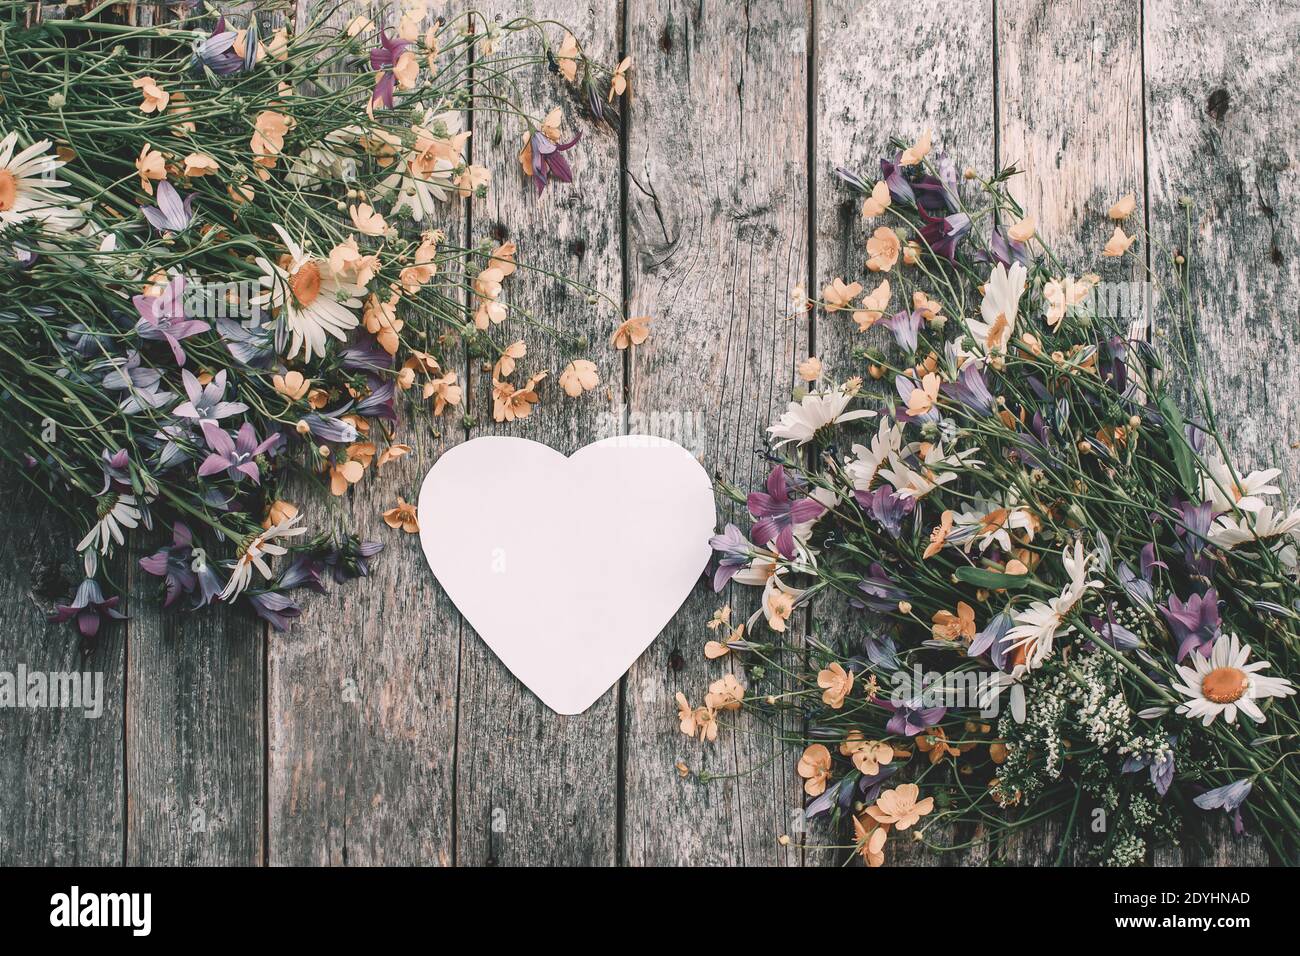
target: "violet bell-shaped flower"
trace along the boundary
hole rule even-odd
[[[210,325],[205,321],[186,318],[184,311],[184,276],[176,276],[163,289],[160,294],[151,296],[141,294],[133,297],[133,303],[141,315],[134,329],[142,339],[166,342],[170,347],[177,366],[186,365],[186,355],[180,343],[182,339],[210,330]]]
[[[810,497],[792,498],[784,467],[777,465],[769,475],[766,484],[767,492],[751,492],[747,499],[747,506],[752,516],[758,520],[751,531],[751,538],[759,547],[773,547],[787,559],[794,557],[794,526],[815,520],[826,510],[824,505]]]
[[[573,176],[572,169],[567,159],[562,155],[578,143],[581,137],[581,132],[576,133],[572,139],[564,143],[555,143],[539,131],[531,134],[522,160],[526,166],[539,195],[543,192],[551,179],[565,183],[571,183]]]
[[[248,422],[241,426],[234,439],[214,422],[203,422],[201,427],[204,437],[212,451],[200,466],[198,472],[199,477],[208,477],[225,471],[235,482],[246,476],[260,485],[260,471],[255,458],[277,445],[281,437],[278,432],[259,442],[252,425]]]

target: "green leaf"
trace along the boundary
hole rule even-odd
[[[1158,405],[1180,483],[1185,494],[1190,496],[1198,493],[1197,468],[1184,434],[1184,418],[1170,396],[1166,395],[1160,398]]]
[[[955,575],[960,581],[982,587],[997,589],[1019,590],[1028,586],[1035,580],[1031,574],[1009,575],[982,568],[964,566],[956,570]]]

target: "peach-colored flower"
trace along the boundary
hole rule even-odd
[[[298,401],[306,394],[310,387],[311,381],[307,379],[298,370],[290,370],[285,375],[275,374],[272,378],[273,387],[276,391],[294,401]]]
[[[869,197],[864,200],[862,208],[862,218],[867,219],[881,216],[891,206],[891,195],[888,187],[884,180],[876,182]]]
[[[872,327],[881,317],[888,306],[891,295],[891,287],[888,279],[883,279],[879,285],[862,301],[861,308],[853,313],[852,317],[860,331],[865,331]]]
[[[823,366],[821,360],[814,355],[798,363],[797,368],[798,375],[803,381],[811,383],[816,381],[821,377],[823,370]]]
[[[219,166],[216,160],[204,153],[194,152],[186,156],[183,161],[182,175],[188,178],[194,178],[204,176],[217,171]]]
[[[595,364],[589,360],[577,359],[570,362],[559,376],[559,382],[568,397],[576,397],[587,391],[594,389],[599,383],[599,376]]]
[[[348,37],[354,37],[368,32],[373,29],[374,25],[373,20],[366,16],[359,14],[352,18],[349,22],[345,30]]]
[[[1132,214],[1136,206],[1136,200],[1134,194],[1130,192],[1126,194],[1110,207],[1107,214],[1110,219],[1117,221],[1124,221]]]
[[[1035,220],[1031,217],[1026,217],[1009,227],[1007,234],[1010,239],[1022,243],[1026,242],[1033,238],[1036,232],[1036,225]]]
[[[869,270],[875,272],[889,272],[897,262],[901,249],[901,242],[898,236],[892,229],[883,226],[876,229],[865,245],[869,255],[866,265]]]
[[[863,286],[856,282],[847,285],[841,277],[836,277],[822,289],[822,295],[824,306],[827,312],[833,312],[850,307],[852,300],[862,292]]]
[[[399,88],[403,90],[414,90],[418,82],[419,70],[419,61],[414,50],[407,49],[399,57],[393,67],[393,75]]]
[[[934,638],[942,640],[955,640],[959,638],[974,639],[976,632],[974,609],[964,601],[958,601],[956,614],[946,610],[937,611],[933,617],[932,633]]]
[[[531,377],[524,386],[517,388],[507,381],[493,381],[493,419],[498,422],[515,420],[527,417],[540,399],[535,390],[536,384],[544,378],[547,373],[541,372]]]
[[[731,649],[729,645],[743,640],[745,627],[742,623],[729,633],[724,641],[711,640],[705,643],[704,652],[706,658],[711,660],[720,658],[730,653]]]
[[[705,705],[712,710],[719,711],[738,710],[742,707],[745,690],[736,677],[732,674],[728,673],[718,680],[711,683],[709,690],[705,697]]]
[[[724,605],[715,611],[706,625],[710,630],[717,630],[723,627],[729,626],[732,612],[730,605]]]
[[[625,58],[618,64],[612,76],[607,100],[611,102],[616,96],[620,96],[627,91],[627,73],[633,61],[630,56]]]
[[[805,749],[797,764],[797,774],[804,779],[804,791],[809,796],[818,796],[824,792],[830,776],[832,761],[829,750],[822,744],[816,742]]]
[[[298,515],[299,510],[294,504],[277,498],[268,509],[267,515],[262,522],[262,528],[268,529],[275,525],[289,521]]]
[[[331,493],[336,496],[342,496],[351,485],[360,481],[364,474],[365,466],[359,460],[348,460],[341,463],[332,464],[329,469]]]
[[[917,142],[903,152],[900,159],[900,165],[907,166],[918,164],[930,152],[932,135],[928,128]]]
[[[819,687],[823,689],[822,701],[833,709],[840,709],[854,682],[854,675],[852,671],[846,671],[839,662],[834,662],[829,667],[818,672],[817,681]]]
[[[950,510],[945,510],[941,516],[940,524],[931,531],[929,543],[923,553],[923,559],[928,559],[938,552],[945,546],[947,538],[951,531],[953,525],[954,513]]]
[[[867,814],[878,823],[893,826],[899,830],[907,829],[919,821],[920,817],[928,814],[932,811],[934,802],[932,796],[918,801],[919,787],[914,784],[902,784],[895,788],[883,792],[875,804],[866,808]]]
[[[166,179],[166,170],[165,161],[162,153],[155,150],[146,142],[135,164],[140,180],[141,188],[149,195],[153,196],[153,182]]]
[[[905,243],[902,252],[902,256],[904,265],[909,266],[914,266],[919,262],[923,250],[919,242],[914,240],[910,240]]]
[[[133,80],[133,87],[142,90],[142,101],[139,108],[143,113],[147,114],[156,112],[161,113],[166,109],[170,100],[170,94],[160,87],[150,75]]]
[[[715,712],[707,707],[692,708],[683,693],[678,692],[674,695],[678,706],[679,730],[689,737],[697,737],[702,741],[715,742],[719,731]]]
[[[770,578],[764,592],[762,610],[769,626],[772,630],[782,634],[786,629],[787,623],[793,611],[796,595],[787,589],[776,578]]]
[[[516,272],[517,266],[514,258],[517,252],[516,242],[510,241],[501,244],[494,249],[488,258],[490,266],[500,271],[502,277],[508,277]]]
[[[255,129],[250,141],[250,149],[253,154],[253,161],[256,165],[268,169],[275,166],[279,155],[283,150],[285,137],[294,124],[293,117],[271,110],[264,110],[255,119]],[[262,177],[266,178],[265,173],[261,173]]]
[[[494,379],[509,377],[515,369],[517,361],[527,354],[526,344],[522,340],[518,340],[505,347],[493,368],[492,375]]]
[[[395,355],[400,344],[400,333],[404,326],[404,321],[396,317],[396,308],[398,297],[394,292],[386,302],[382,302],[373,294],[369,297],[363,311],[364,324],[367,331],[374,335],[379,345],[390,355]]]
[[[576,81],[579,49],[576,39],[571,33],[566,32],[563,40],[555,55],[556,64],[561,74],[567,81],[572,82]]]
[[[922,379],[919,386],[914,388],[908,395],[906,407],[909,415],[916,416],[924,415],[933,409],[938,399],[941,383],[940,377],[935,373],[928,373]]]
[[[466,165],[463,171],[456,179],[454,184],[459,196],[465,198],[479,194],[480,189],[485,189],[491,183],[491,172],[487,167],[476,164]]]
[[[945,756],[959,757],[961,753],[971,749],[976,745],[972,742],[953,746],[948,739],[946,733],[942,727],[934,726],[925,728],[922,734],[918,735],[914,738],[918,748],[921,752],[929,754],[929,760],[932,765],[941,762]]]
[[[1105,245],[1102,255],[1106,257],[1120,257],[1126,252],[1135,240],[1135,237],[1126,236],[1121,227],[1116,226],[1114,232]]]
[[[848,735],[839,748],[842,755],[850,757],[856,768],[865,776],[873,776],[879,772],[881,766],[891,763],[894,758],[893,746],[876,740],[866,740],[860,731],[854,730]]]
[[[631,317],[624,321],[615,331],[610,340],[610,344],[619,350],[625,350],[631,345],[639,345],[648,340],[650,317]]]
[[[436,25],[432,25],[425,31],[424,41],[424,45],[426,49],[426,63],[431,73],[437,73],[436,60],[439,53],[439,44]]]
[[[457,372],[450,371],[441,377],[432,379],[426,383],[423,389],[423,395],[425,399],[434,398],[434,416],[440,416],[447,405],[455,406],[460,404],[462,397],[462,388],[457,383]]]
[[[354,227],[362,234],[374,237],[382,236],[386,233],[388,226],[383,216],[378,213],[369,203],[362,203],[349,206],[349,214]]]
[[[410,445],[402,443],[392,443],[385,448],[380,454],[377,460],[376,467],[381,468],[390,462],[398,459],[410,453],[413,449]]]
[[[873,868],[882,866],[884,862],[883,848],[888,834],[888,826],[879,824],[873,821],[868,825],[859,815],[853,815],[853,822],[858,849],[867,866]]]
[[[347,239],[335,245],[328,254],[328,261],[332,272],[336,274],[350,273],[355,280],[356,284],[364,287],[368,285],[380,268],[379,255],[365,255],[361,253],[356,236],[350,234]]]
[[[383,512],[382,516],[384,521],[390,528],[403,530],[408,533],[415,533],[419,531],[416,506],[407,502],[399,495],[397,501],[397,505]]]

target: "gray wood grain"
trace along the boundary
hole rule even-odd
[[[1010,192],[1038,225],[1039,234],[1074,275],[1091,271],[1116,286],[1140,281],[1143,273],[1138,262],[1100,258],[1100,253],[1115,224],[1105,217],[1107,209],[1125,193],[1143,194],[1141,15],[1139,2],[998,0],[996,50],[998,101],[998,165],[1014,163],[1022,174],[1011,179]],[[1009,833],[997,852],[1000,859],[1015,865],[1036,865],[1056,859],[1069,819],[1064,816]],[[1076,818],[1071,845],[1063,862],[1085,863],[1085,845],[1078,838],[1088,820]],[[1141,209],[1124,224],[1128,233],[1142,226]]]
[[[560,329],[561,339],[529,325],[525,314],[514,315],[489,333],[502,346],[523,337],[529,349],[511,379],[519,386],[534,372],[551,372],[539,387],[542,403],[528,418],[507,424],[493,423],[490,367],[495,356],[476,358],[470,370],[471,437],[494,434],[528,437],[568,454],[597,439],[622,432],[623,357],[607,343],[619,320],[617,305],[621,300],[620,151],[618,134],[589,122],[576,88],[538,66],[513,74],[522,107],[538,122],[554,107],[563,108],[566,134],[581,129],[582,141],[566,154],[575,170],[573,184],[552,184],[540,198],[522,175],[517,158],[525,140],[519,122],[479,109],[474,116],[474,158],[494,171],[487,199],[471,203],[472,241],[516,241],[519,261],[578,281],[612,300],[591,305],[580,291],[523,266],[505,281],[505,300]],[[579,716],[557,716],[521,685],[468,625],[463,629],[456,781],[457,862],[472,865],[565,864],[598,865],[616,862],[618,835],[618,686]],[[501,18],[530,16],[568,24],[593,59],[611,65],[619,61],[618,8],[614,0],[495,1],[482,9]],[[558,374],[575,357],[594,361],[601,380],[596,389],[572,399],[559,387]],[[524,32],[504,40],[500,52],[536,52],[541,48],[536,33]],[[507,573],[528,573],[529,562],[546,556],[505,554]],[[556,47],[563,40],[563,30],[548,23],[545,34]]]
[[[80,531],[75,532],[26,486],[14,490],[15,476],[6,468],[4,476],[12,510],[0,543],[0,670],[16,677],[20,665],[29,672],[81,672],[102,675],[103,715],[92,719],[78,708],[0,708],[0,862],[9,865],[120,865],[123,858],[124,799],[123,794],[126,625],[105,627],[97,638],[84,642],[72,628],[45,623],[55,603],[66,602],[81,580],[81,561],[70,558]]]
[[[1188,281],[1200,321],[1192,331],[1197,346],[1190,380],[1203,383],[1217,407],[1219,432],[1228,437],[1237,468],[1281,467],[1281,480],[1292,496],[1300,489],[1300,385],[1291,367],[1300,339],[1295,302],[1300,294],[1300,136],[1294,121],[1281,119],[1294,111],[1300,72],[1294,53],[1294,38],[1300,34],[1300,7],[1282,0],[1253,5],[1233,0],[1210,5],[1154,0],[1145,5],[1146,120],[1150,219],[1157,244],[1150,253],[1152,265],[1167,283],[1173,277],[1172,250],[1181,250],[1188,262]],[[1223,820],[1212,820],[1208,848],[1186,843],[1181,861],[1189,865],[1259,864],[1267,861],[1260,836],[1234,840]],[[1156,324],[1157,342],[1166,355],[1176,354],[1170,343],[1176,330]],[[1164,854],[1161,862],[1175,862],[1178,854]],[[1190,246],[1183,222],[1191,220]]]
[[[846,317],[787,318],[789,288],[804,279],[812,292],[836,275],[861,279],[863,233],[857,205],[832,176],[836,164],[870,170],[887,136],[934,129],[936,147],[984,171],[1015,159],[1024,173],[1013,188],[1063,259],[1089,263],[1111,230],[1103,210],[1127,190],[1140,196],[1134,228],[1149,214],[1155,241],[1143,254],[1167,278],[1174,246],[1187,255],[1199,314],[1196,378],[1205,381],[1243,465],[1280,467],[1293,494],[1300,465],[1300,392],[1288,364],[1300,341],[1294,303],[1300,290],[1300,136],[1292,121],[1300,72],[1287,41],[1300,31],[1294,2],[1071,1],[929,0],[889,7],[887,16],[844,0],[798,4],[492,0],[488,13],[566,21],[600,62],[635,57],[624,133],[589,128],[573,153],[576,181],[537,198],[517,172],[518,128],[481,111],[474,118],[473,156],[496,176],[488,199],[449,209],[443,228],[471,242],[517,240],[520,259],[577,278],[653,321],[650,341],[626,355],[608,347],[617,312],[524,267],[507,281],[507,300],[587,344],[546,337],[518,314],[491,332],[500,343],[526,337],[530,349],[514,379],[547,368],[541,407],[521,423],[494,425],[484,357],[462,358],[467,413],[408,419],[401,434],[416,450],[339,500],[319,490],[301,500],[315,528],[351,524],[387,545],[370,578],[308,599],[303,619],[282,636],[239,614],[164,615],[135,561],[151,540],[121,558],[133,618],[88,643],[43,621],[79,575],[66,561],[73,535],[32,504],[0,544],[0,667],[103,672],[105,713],[92,721],[75,710],[0,710],[0,863],[325,864],[839,864],[849,855],[820,830],[800,834],[801,792],[781,727],[743,714],[710,746],[677,733],[674,691],[697,701],[727,671],[754,685],[734,660],[704,661],[705,620],[726,600],[740,620],[755,606],[749,588],[715,596],[703,583],[630,673],[583,716],[556,717],[519,684],[462,620],[428,571],[416,538],[388,529],[378,517],[399,495],[413,501],[424,473],[451,444],[479,434],[521,434],[566,452],[625,429],[663,433],[698,452],[707,469],[746,489],[762,480],[762,432],[795,383],[794,365],[815,347],[838,379],[862,372],[841,358],[864,338]],[[890,864],[1051,863],[1060,844],[1059,820],[978,851],[938,856],[900,840],[889,845]],[[1267,863],[1261,839],[1237,839],[1215,817],[1196,838],[1152,856],[1156,864],[1230,865]],[[582,105],[567,84],[539,68],[517,75],[525,104],[536,117],[562,105],[571,130]],[[865,622],[832,602],[818,602],[789,635],[857,641]],[[596,361],[602,385],[578,399],[565,398],[555,378],[573,357]],[[1101,261],[1107,281],[1133,279],[1132,266]],[[297,0],[298,22],[325,3]],[[339,22],[371,8],[359,3],[339,8]],[[537,48],[534,35],[518,35],[506,46]],[[1194,244],[1182,233],[1188,196]],[[1155,324],[1158,344],[1178,330]]]
[[[631,313],[654,317],[651,338],[632,358],[632,429],[657,421],[661,432],[700,454],[706,469],[746,489],[765,475],[755,454],[774,410],[788,399],[796,363],[807,354],[807,325],[787,317],[789,291],[807,276],[807,16],[802,4],[658,3],[628,4],[628,49],[637,62],[628,138],[628,277]],[[681,690],[697,706],[711,683],[737,664],[704,660],[705,622],[729,598],[740,621],[757,605],[751,588],[717,596],[702,582],[675,618],[628,674],[624,724],[625,858],[631,864],[799,864],[798,838],[784,846],[777,839],[798,826],[800,801],[792,752],[775,741],[773,728],[743,712],[712,745],[680,735],[673,694]],[[723,506],[719,522],[739,517]],[[700,772],[721,777],[705,785]]]
[[[161,609],[159,580],[139,570],[137,560],[172,539],[169,527],[133,538],[127,570],[133,616],[128,626],[126,751],[127,817],[126,860],[131,865],[255,865],[263,861],[263,812],[263,672],[266,628],[248,611],[214,607],[195,613]],[[136,12],[136,22],[162,22],[171,17],[160,8],[142,5]],[[228,6],[227,13],[242,19],[250,4]],[[267,26],[284,20],[276,13],[262,17]]]
[[[334,586],[328,595],[307,595],[303,617],[285,634],[270,634],[267,677],[269,862],[273,865],[379,865],[452,864],[454,857],[455,740],[461,621],[428,569],[417,536],[389,528],[380,517],[400,497],[416,502],[421,480],[438,456],[464,435],[456,409],[434,420],[418,400],[405,405],[397,439],[413,446],[410,454],[368,474],[341,499],[316,484],[302,486],[302,505],[314,530],[354,528],[362,538],[385,544],[367,579]],[[462,205],[452,202],[438,223],[455,243],[464,235]],[[300,24],[331,4],[304,0],[296,12]],[[358,10],[348,5],[335,12],[333,22],[346,23]]]
[[[879,161],[891,136],[915,137],[932,128],[936,150],[946,150],[961,167],[972,165],[988,173],[993,163],[993,9],[987,0],[928,1],[891,9],[890,17],[877,17],[869,7],[846,0],[818,5],[816,175],[816,259],[812,295],[837,276],[873,289],[881,277],[864,269],[866,235],[884,221],[864,223],[860,214],[861,200],[834,175],[838,166],[858,171],[870,181],[879,176]],[[845,312],[815,314],[814,327],[816,351],[835,382],[866,373],[865,363],[851,358],[854,347],[884,348],[887,335],[880,330],[860,332]],[[813,631],[822,642],[856,652],[871,625],[869,613],[852,610],[841,597],[816,600],[812,609]],[[953,865],[970,863],[971,854],[928,852],[901,836],[886,845],[888,865]],[[926,836],[944,844],[971,838],[941,827]]]

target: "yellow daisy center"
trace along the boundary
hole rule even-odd
[[[290,286],[299,305],[305,308],[310,306],[319,296],[321,290],[322,280],[320,266],[314,261],[308,261],[297,270],[290,280]]]
[[[1201,691],[1205,698],[1215,703],[1228,704],[1239,700],[1244,694],[1248,685],[1248,677],[1242,670],[1232,667],[1219,667],[1208,673],[1202,680]]]
[[[13,173],[6,169],[0,169],[0,212],[11,210],[16,202],[17,194],[17,181]]]

